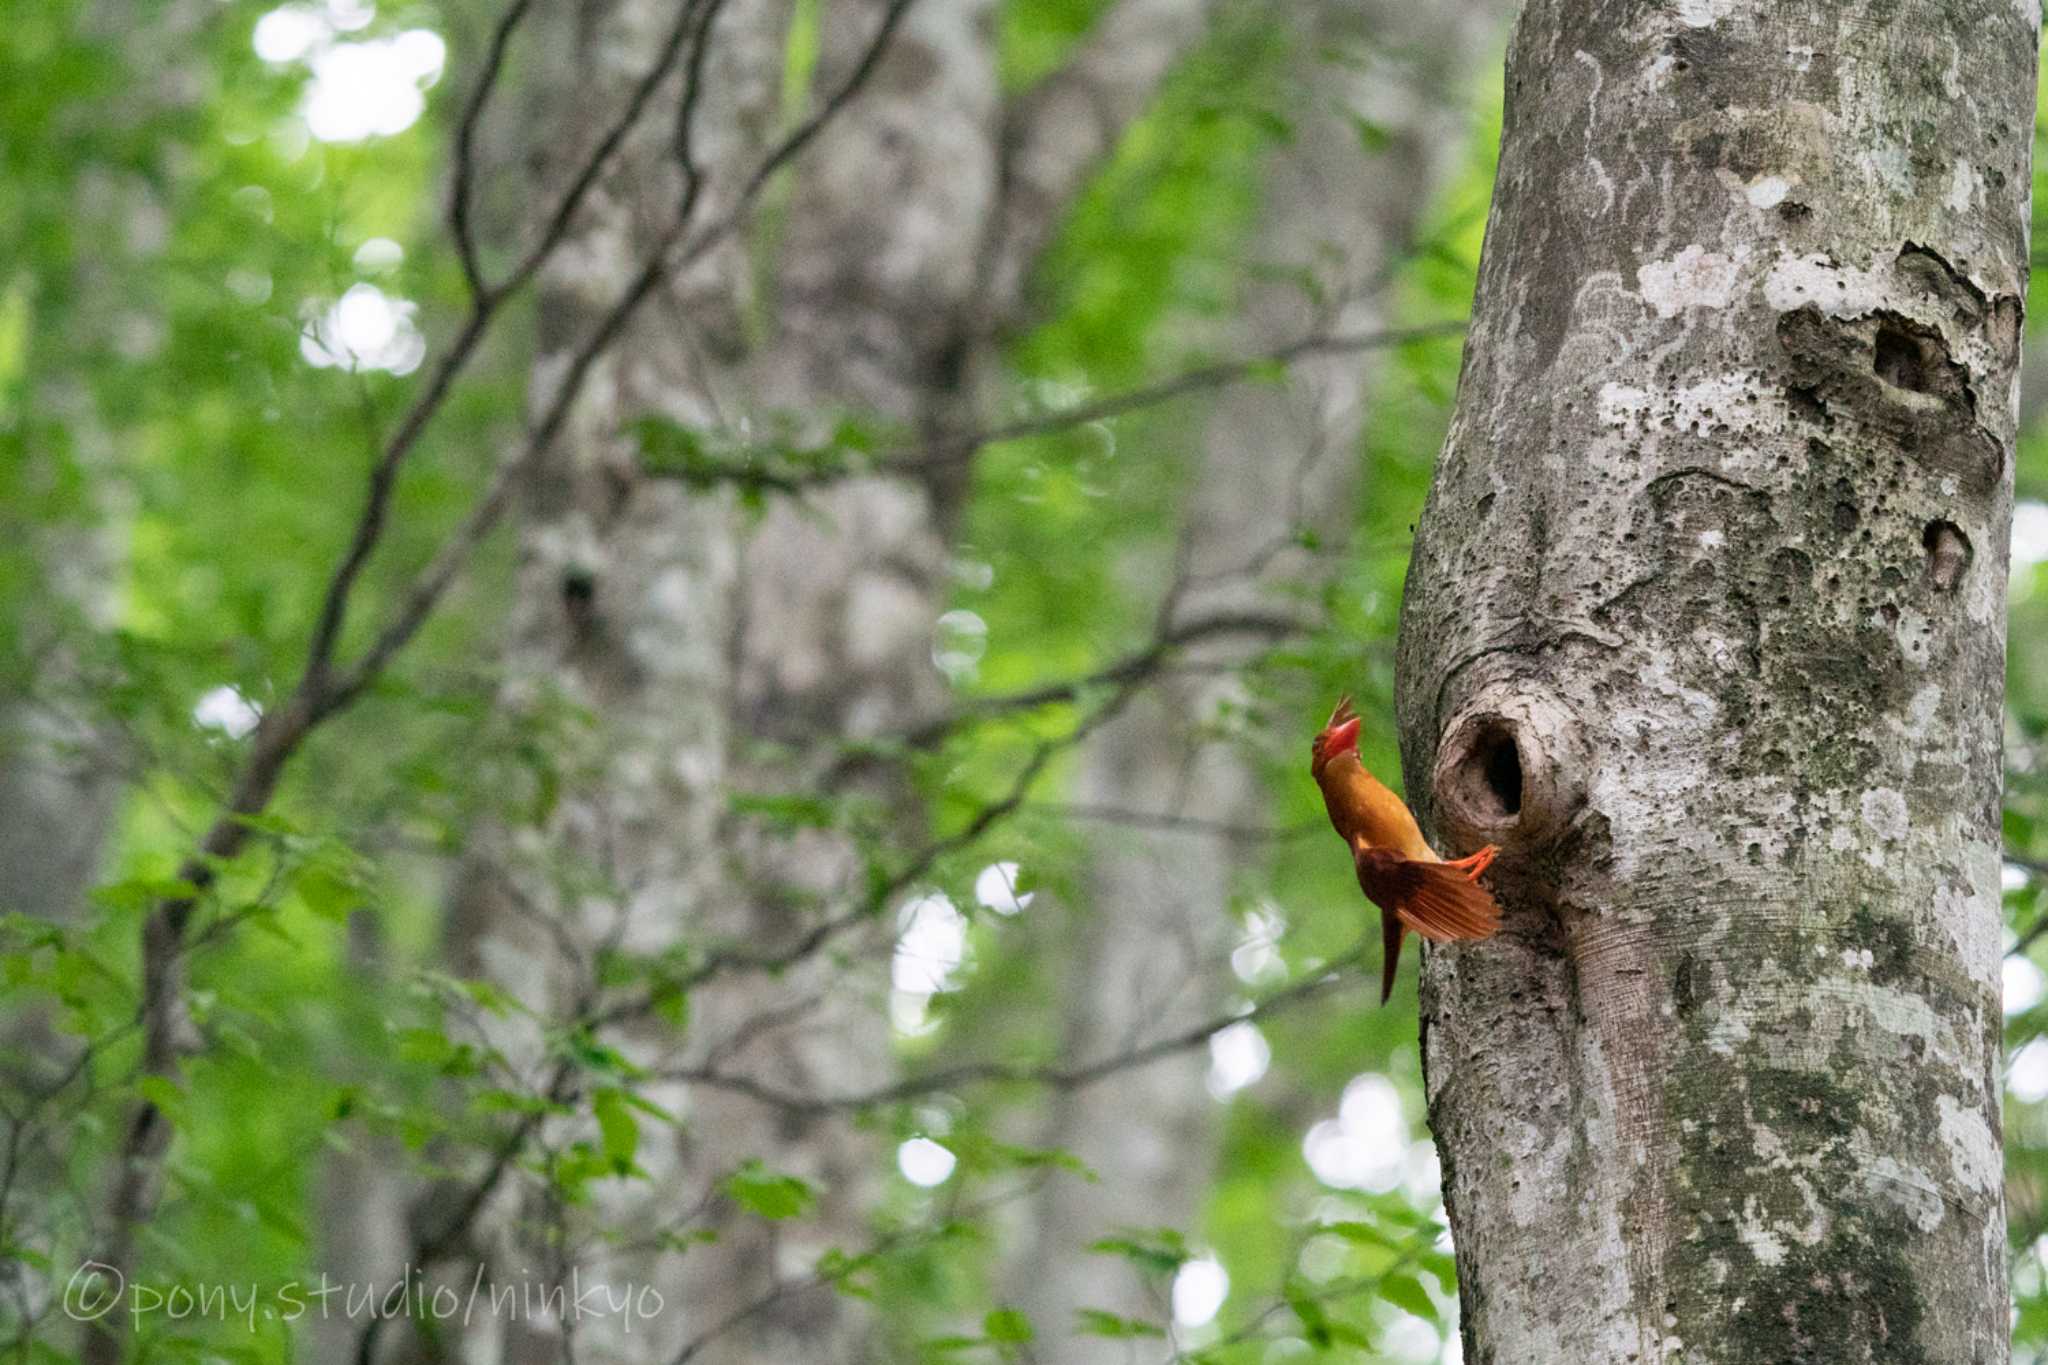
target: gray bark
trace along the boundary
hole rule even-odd
[[[1405,776],[1442,842],[1461,851],[1495,840],[1507,921],[1499,939],[1430,954],[1423,1003],[1426,1077],[1459,1257],[1467,1361],[2003,1361],[2008,1353],[2000,1134],[2000,806],[2004,601],[2039,15],[2033,3],[1830,5],[1688,0],[1670,7],[1535,0],[1510,48],[1501,167],[1459,397],[1412,562],[1398,663]]]
[[[24,554],[33,586],[22,585],[9,635],[36,664],[28,695],[0,695],[0,879],[10,911],[60,923],[76,921],[97,873],[122,780],[115,742],[90,701],[78,666],[82,636],[108,628],[115,619],[118,576],[126,554],[119,520],[110,514],[97,524],[86,520],[38,528],[10,553]],[[105,481],[111,443],[84,395],[72,394],[63,399],[88,477]]]
[[[1365,334],[1387,325],[1383,277],[1400,259],[1464,143],[1466,105],[1453,95],[1506,18],[1495,0],[1446,4],[1319,4],[1294,13],[1292,138],[1273,156],[1252,249],[1278,282],[1256,286],[1222,350],[1253,355],[1316,333]],[[1356,494],[1357,446],[1381,366],[1374,357],[1348,354],[1298,361],[1285,385],[1239,385],[1217,398],[1197,453],[1187,519],[1172,572],[1156,575],[1177,619],[1286,607],[1337,563]],[[1125,1227],[1196,1227],[1208,1181],[1217,1106],[1205,1087],[1206,1052],[1195,1052],[1134,1071],[1117,1084],[1058,1094],[1041,1142],[1076,1154],[1101,1178],[1097,1183],[1053,1182],[1039,1198],[1012,1277],[1016,1300],[1041,1327],[1041,1361],[1130,1361],[1131,1343],[1068,1335],[1080,1308],[1093,1307],[1144,1320],[1158,1311],[1135,1277],[1106,1276],[1084,1247]],[[1058,994],[1066,1003],[1063,1056],[1104,1057],[1224,1012],[1235,988],[1226,960],[1240,928],[1231,910],[1240,876],[1268,851],[1215,830],[1135,831],[1106,826],[1094,837],[1075,930],[1059,935]],[[1224,644],[1199,651],[1216,676],[1165,682],[1106,728],[1085,754],[1074,797],[1086,806],[1244,826],[1261,823],[1265,795],[1255,759],[1208,729],[1220,704],[1244,697],[1231,667],[1249,661],[1244,646]],[[1355,120],[1368,119],[1387,136],[1375,151],[1364,151]],[[1301,529],[1321,537],[1321,553],[1301,548]]]
[[[73,921],[95,878],[119,786],[117,765],[110,760],[106,738],[64,697],[48,696],[0,703],[0,883],[8,888],[8,904],[17,913],[59,922]],[[72,685],[64,679],[45,678],[50,692]]]

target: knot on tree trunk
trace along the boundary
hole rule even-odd
[[[1584,803],[1588,756],[1577,720],[1562,703],[1522,679],[1502,679],[1479,684],[1444,726],[1430,780],[1437,831],[1457,854],[1495,843],[1512,852],[1532,852],[1559,841]]]

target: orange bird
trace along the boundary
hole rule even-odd
[[[1483,939],[1496,933],[1501,913],[1491,894],[1476,881],[1499,852],[1492,844],[1465,858],[1446,862],[1425,840],[1413,815],[1400,798],[1366,771],[1356,749],[1361,723],[1347,694],[1312,743],[1311,773],[1321,790],[1334,828],[1351,848],[1359,883],[1367,898],[1382,911],[1384,954],[1382,1004],[1390,997],[1404,934],[1410,929],[1434,942]]]

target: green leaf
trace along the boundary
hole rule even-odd
[[[679,1119],[661,1106],[641,1095],[630,1091],[618,1092],[623,1103],[643,1113],[672,1125],[676,1124]]]
[[[1262,135],[1278,145],[1288,145],[1293,141],[1295,134],[1294,124],[1290,119],[1276,111],[1262,108],[1247,108],[1240,111],[1250,124]]]
[[[988,1339],[995,1342],[1016,1343],[1029,1342],[1035,1337],[1034,1329],[1027,1316],[1018,1310],[1010,1308],[999,1308],[988,1313],[983,1320],[983,1331]]]
[[[283,815],[272,812],[262,812],[231,816],[236,822],[253,831],[283,838],[305,836],[306,830]]]
[[[848,450],[863,453],[871,453],[878,447],[878,438],[875,429],[856,418],[848,416],[841,419],[832,432],[831,445]]]
[[[799,794],[735,792],[730,799],[730,805],[735,814],[755,816],[774,828],[785,831],[810,828],[832,828],[839,823],[839,805],[830,798]]]
[[[980,1348],[986,1344],[984,1338],[957,1334],[928,1338],[920,1343],[921,1350],[928,1355],[949,1355]]]
[[[330,867],[314,866],[302,872],[296,882],[295,888],[301,900],[314,915],[334,923],[345,923],[351,913],[362,905],[364,897],[360,885],[353,879]]]
[[[103,908],[123,912],[146,911],[159,901],[194,899],[200,894],[200,888],[189,881],[178,878],[154,878],[138,877],[125,879],[100,886],[91,892],[91,899]]]
[[[1360,1350],[1370,1351],[1374,1344],[1372,1336],[1362,1328],[1339,1319],[1328,1319],[1325,1324],[1325,1332],[1332,1344],[1351,1346]]]
[[[680,1035],[687,1033],[689,1024],[689,997],[687,992],[671,985],[662,985],[655,988],[651,1003],[652,1009]]]
[[[728,1179],[725,1186],[726,1192],[740,1205],[759,1216],[771,1220],[782,1220],[798,1216],[808,1211],[816,1201],[816,1192],[805,1182],[797,1177],[768,1170],[759,1159],[751,1159]]]
[[[629,1077],[639,1076],[640,1070],[625,1055],[612,1046],[601,1041],[588,1029],[579,1027],[564,1035],[562,1041],[563,1053],[589,1071]]]
[[[53,1263],[47,1256],[33,1248],[23,1245],[13,1245],[0,1249],[0,1259],[17,1261],[39,1271],[48,1272],[53,1269]]]
[[[874,1298],[874,1287],[870,1273],[875,1267],[879,1257],[873,1252],[854,1255],[834,1246],[821,1254],[815,1264],[815,1274],[838,1293],[849,1297],[867,1300]]]
[[[1399,1242],[1374,1224],[1352,1220],[1323,1224],[1318,1231],[1335,1235],[1351,1242],[1392,1249],[1398,1248]]]
[[[1375,154],[1383,151],[1392,144],[1392,136],[1385,127],[1360,115],[1352,114],[1351,120],[1361,148],[1367,154]]]
[[[1190,1256],[1182,1235],[1172,1227],[1148,1230],[1133,1230],[1122,1236],[1103,1239],[1091,1244],[1087,1250],[1097,1254],[1119,1256],[1145,1272],[1158,1275],[1172,1275]]]
[[[1319,1349],[1328,1347],[1333,1341],[1327,1314],[1322,1305],[1307,1289],[1297,1283],[1289,1283],[1283,1290],[1284,1297],[1300,1323],[1303,1337],[1313,1346]]]
[[[1080,1308],[1078,1312],[1077,1332],[1086,1335],[1111,1338],[1163,1338],[1166,1334],[1162,1328],[1142,1321],[1125,1318],[1113,1313],[1093,1308]]]
[[[541,1114],[561,1112],[561,1106],[542,1096],[493,1087],[473,1092],[470,1104],[478,1113],[502,1113]]]
[[[625,1175],[631,1171],[639,1139],[639,1128],[627,1096],[617,1089],[605,1088],[593,1094],[593,1111],[599,1127],[604,1153],[614,1172]]]
[[[1438,1315],[1438,1309],[1419,1281],[1410,1275],[1396,1272],[1386,1275],[1380,1282],[1381,1296],[1396,1306],[1427,1321],[1434,1321]]]
[[[665,418],[648,416],[631,424],[630,430],[641,451],[642,459],[649,472],[659,475],[678,477],[693,485],[708,482],[718,466],[707,454],[702,432]]]
[[[175,1117],[184,1103],[184,1092],[174,1083],[164,1076],[146,1074],[137,1078],[136,1087],[139,1094],[167,1116]]]

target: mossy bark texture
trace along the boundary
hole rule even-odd
[[[1431,954],[1422,998],[1425,1066],[1462,1278],[1466,1359],[1475,1362],[2003,1362],[2008,1332],[2000,1143],[2000,799],[2004,610],[2039,17],[2033,0],[1819,4],[1755,0],[1531,0],[1510,49],[1501,166],[1456,412],[1417,539],[1399,652],[1407,786],[1447,852],[1495,840],[1506,925],[1499,939]]]

